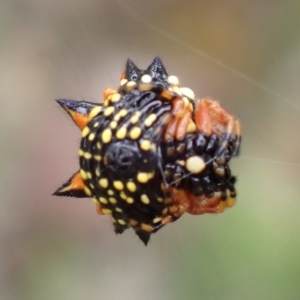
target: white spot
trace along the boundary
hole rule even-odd
[[[186,161],[186,169],[190,172],[194,174],[197,174],[204,170],[205,166],[205,163],[203,159],[199,156],[190,156]]]
[[[195,95],[193,91],[189,88],[185,87],[182,87],[181,89],[182,95],[187,97],[188,98],[193,100],[195,99]]]
[[[141,81],[144,83],[150,83],[152,81],[152,77],[150,75],[146,74],[142,76]]]

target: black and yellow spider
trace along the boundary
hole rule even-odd
[[[207,98],[195,101],[194,93],[190,88],[181,87],[177,77],[168,75],[160,59],[156,58],[145,71],[139,68],[129,59],[117,90],[109,88],[104,91],[104,100],[102,104],[62,99],[56,100],[68,113],[81,131],[82,138],[79,153],[80,169],[53,194],[58,196],[91,197],[96,205],[99,214],[110,215],[116,233],[121,233],[131,226],[146,246],[151,235],[165,225],[180,218],[185,211],[191,214],[216,213],[222,212],[226,207],[232,207],[235,201],[236,194],[234,186],[235,181],[228,164],[232,156],[238,155],[241,138],[240,123],[214,100]]]

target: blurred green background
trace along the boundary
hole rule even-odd
[[[75,0],[71,1],[5,0],[0,3],[0,62],[1,90],[0,113],[1,118],[0,189],[1,203],[0,216],[0,299],[129,299],[133,300],[222,299],[300,299],[300,238],[299,234],[300,222],[300,161],[299,157],[300,99],[300,2],[296,0],[251,0],[247,1],[157,0],[148,1],[136,0]],[[243,128],[243,141],[241,157],[232,161],[233,172],[238,175],[238,202],[234,208],[221,215],[192,216],[188,214],[154,235],[146,249],[131,230],[120,236],[115,236],[109,218],[97,216],[92,201],[54,197],[50,195],[78,168],[77,152],[80,139],[79,131],[53,99],[64,98],[101,102],[103,90],[107,87],[117,87],[126,59],[130,56],[140,67],[146,67],[157,54],[161,57],[169,72],[178,76],[183,86],[190,86],[199,97],[211,96],[221,101],[222,105],[241,120]]]

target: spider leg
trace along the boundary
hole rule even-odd
[[[217,196],[207,197],[208,196],[202,197],[197,197],[193,195],[189,195],[190,202],[190,206],[187,211],[189,213],[195,215],[207,213],[222,213],[226,207],[226,201],[223,200],[221,196]]]
[[[233,154],[231,155],[235,156],[238,155],[241,141],[241,125],[239,121],[240,120],[236,120],[234,125],[235,137],[234,145],[233,150]]]
[[[235,122],[233,117],[230,117],[227,124],[226,129],[226,130],[223,136],[221,145],[219,149],[217,151],[215,155],[216,157],[220,156],[227,147],[228,145],[229,140],[232,134],[234,128]]]

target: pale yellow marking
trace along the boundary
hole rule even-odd
[[[150,150],[152,145],[151,144],[150,140],[142,140],[140,143],[140,148],[145,151],[149,151]]]
[[[136,124],[139,120],[140,116],[141,113],[139,112],[135,112],[133,116],[132,116],[130,120],[132,124]]]
[[[127,133],[127,128],[123,126],[123,127],[120,128],[116,133],[116,138],[120,140],[124,139],[126,137]]]
[[[152,89],[153,87],[153,85],[149,83],[140,83],[138,87],[139,90],[142,91],[148,91]]]
[[[166,208],[162,211],[162,215],[167,215],[168,211],[168,208]]]
[[[87,173],[82,169],[80,169],[80,175],[83,180],[87,180]]]
[[[172,213],[173,213],[177,212],[178,208],[175,206],[170,206],[169,208],[169,212]]]
[[[80,150],[78,152],[79,156],[83,156],[84,152],[82,149],[78,149]]]
[[[195,99],[195,95],[193,91],[189,88],[185,87],[182,87],[181,89],[182,95],[183,95],[189,98],[190,99],[194,100]]]
[[[141,229],[148,232],[153,232],[153,227],[147,224],[143,223],[141,225]]]
[[[124,200],[128,199],[127,198],[127,196],[124,192],[123,190],[120,194],[120,198]]]
[[[136,86],[136,82],[134,81],[128,81],[126,85],[126,87],[132,88]]]
[[[94,186],[91,182],[89,185],[92,190],[94,190]]]
[[[89,159],[91,159],[92,155],[91,153],[87,152],[86,151],[83,155],[84,158],[88,160]]]
[[[95,138],[95,133],[90,133],[88,139],[89,141],[93,141]]]
[[[102,157],[99,155],[94,155],[94,159],[98,161],[101,161]]]
[[[153,114],[151,114],[145,119],[144,124],[146,127],[149,127],[153,125],[153,124],[157,119],[157,115],[152,113]]]
[[[112,137],[112,133],[111,129],[107,128],[102,132],[102,135],[101,135],[103,143],[109,143],[111,141]]]
[[[219,213],[223,212],[226,206],[226,205],[225,201],[221,201],[217,207],[217,212]]]
[[[92,178],[92,174],[90,172],[86,172],[88,179],[91,179]]]
[[[110,127],[113,129],[117,128],[117,122],[116,121],[113,121],[110,123]]]
[[[95,173],[97,177],[100,177],[100,169],[98,167],[95,169]]]
[[[219,166],[221,167],[217,167],[215,170],[215,174],[216,174],[221,177],[225,176],[225,170],[223,166]]]
[[[116,189],[120,191],[122,191],[124,188],[124,186],[122,182],[120,181],[115,181],[114,180],[113,185],[115,188]]]
[[[109,197],[108,199],[111,204],[116,204],[117,202],[117,200],[113,197]]]
[[[103,197],[99,197],[99,201],[103,204],[108,204],[108,203],[107,199]]]
[[[129,191],[133,193],[136,191],[136,184],[134,182],[130,181],[131,182],[127,182],[126,186]]]
[[[146,74],[141,77],[141,81],[144,83],[150,83],[152,81],[152,77],[150,75]]]
[[[88,117],[89,122],[91,120],[100,113],[100,112],[102,108],[102,106],[95,106],[90,112],[88,116]]]
[[[141,128],[137,127],[133,127],[130,131],[129,135],[132,140],[135,140],[139,138],[141,134],[142,131]]]
[[[150,201],[149,197],[145,194],[143,194],[143,196],[142,194],[140,198],[143,203],[147,205],[148,203],[149,205]]]
[[[172,75],[168,77],[167,80],[169,84],[177,86],[179,85],[179,80],[177,76]]]
[[[135,200],[131,197],[127,197],[126,200],[126,201],[128,204],[132,204],[134,201]]]
[[[177,159],[176,164],[184,167],[185,165],[185,161],[183,160],[178,160]]]
[[[99,203],[98,199],[94,198],[92,198],[92,202],[96,205],[100,204]]]
[[[83,128],[85,129],[82,130],[82,138],[85,138],[90,132],[90,128],[87,126]]]
[[[113,95],[112,93],[111,101],[115,103],[116,102],[117,102],[121,99],[121,95],[118,93],[114,93]]]
[[[85,191],[86,195],[91,196],[92,194],[89,188],[85,186],[84,187],[84,193]]]
[[[162,97],[168,100],[174,99],[173,98],[173,96],[171,92],[166,89],[164,89],[161,94]]]
[[[121,86],[125,85],[128,81],[128,80],[124,78],[124,80],[123,78],[120,82],[120,86]]]
[[[126,225],[126,222],[122,219],[118,219],[118,223],[122,225]]]
[[[187,127],[187,133],[191,133],[196,132],[197,126],[196,128],[196,124],[191,120],[193,119],[190,119]]]
[[[101,145],[100,142],[97,142],[96,145],[97,149],[101,150],[99,149],[101,149]]]
[[[183,96],[182,95],[181,89],[177,86],[174,86],[169,89],[174,93],[175,93],[179,96]]]
[[[153,219],[153,223],[157,223],[161,221],[163,219],[160,217],[155,218]]]
[[[148,173],[142,172],[141,172],[137,174],[137,180],[142,183],[147,183],[149,179]]]
[[[104,105],[106,108],[109,104],[111,97],[111,95],[108,95],[107,98],[104,99]]]
[[[111,107],[106,108],[103,114],[104,116],[108,117],[109,116],[114,112],[115,108],[113,106],[109,106]]]
[[[122,109],[122,111],[121,109],[119,113],[121,117],[125,117],[128,113],[129,112],[125,109]]]
[[[164,199],[162,197],[158,197],[157,200],[159,202],[163,202]]]
[[[232,207],[235,203],[235,199],[233,198],[228,198],[226,201],[226,207]]]
[[[112,210],[104,208],[102,210],[103,214],[108,215],[106,214],[111,214],[112,212]]]
[[[108,195],[113,196],[114,195],[114,191],[110,189],[107,191]]]
[[[130,219],[129,222],[130,225],[134,227],[135,226],[139,223],[135,220],[134,219]]]
[[[95,122],[93,126],[95,128],[97,128],[99,126],[99,122]]]
[[[117,207],[114,209],[118,212],[122,212],[123,210],[121,208]]]
[[[116,221],[112,216],[111,218],[112,222],[115,223],[116,223]]]
[[[109,180],[105,178],[101,178],[99,181],[99,185],[103,188],[107,188],[109,184],[108,181]]]
[[[152,179],[154,177],[155,173],[154,171],[150,173],[148,173],[149,180],[150,179]]]
[[[118,122],[119,121],[121,117],[125,117],[127,115],[128,111],[126,109],[122,109],[114,116],[114,120]]]
[[[204,170],[205,168],[205,163],[203,159],[199,156],[190,156],[186,161],[186,168],[190,173],[197,174]]]

